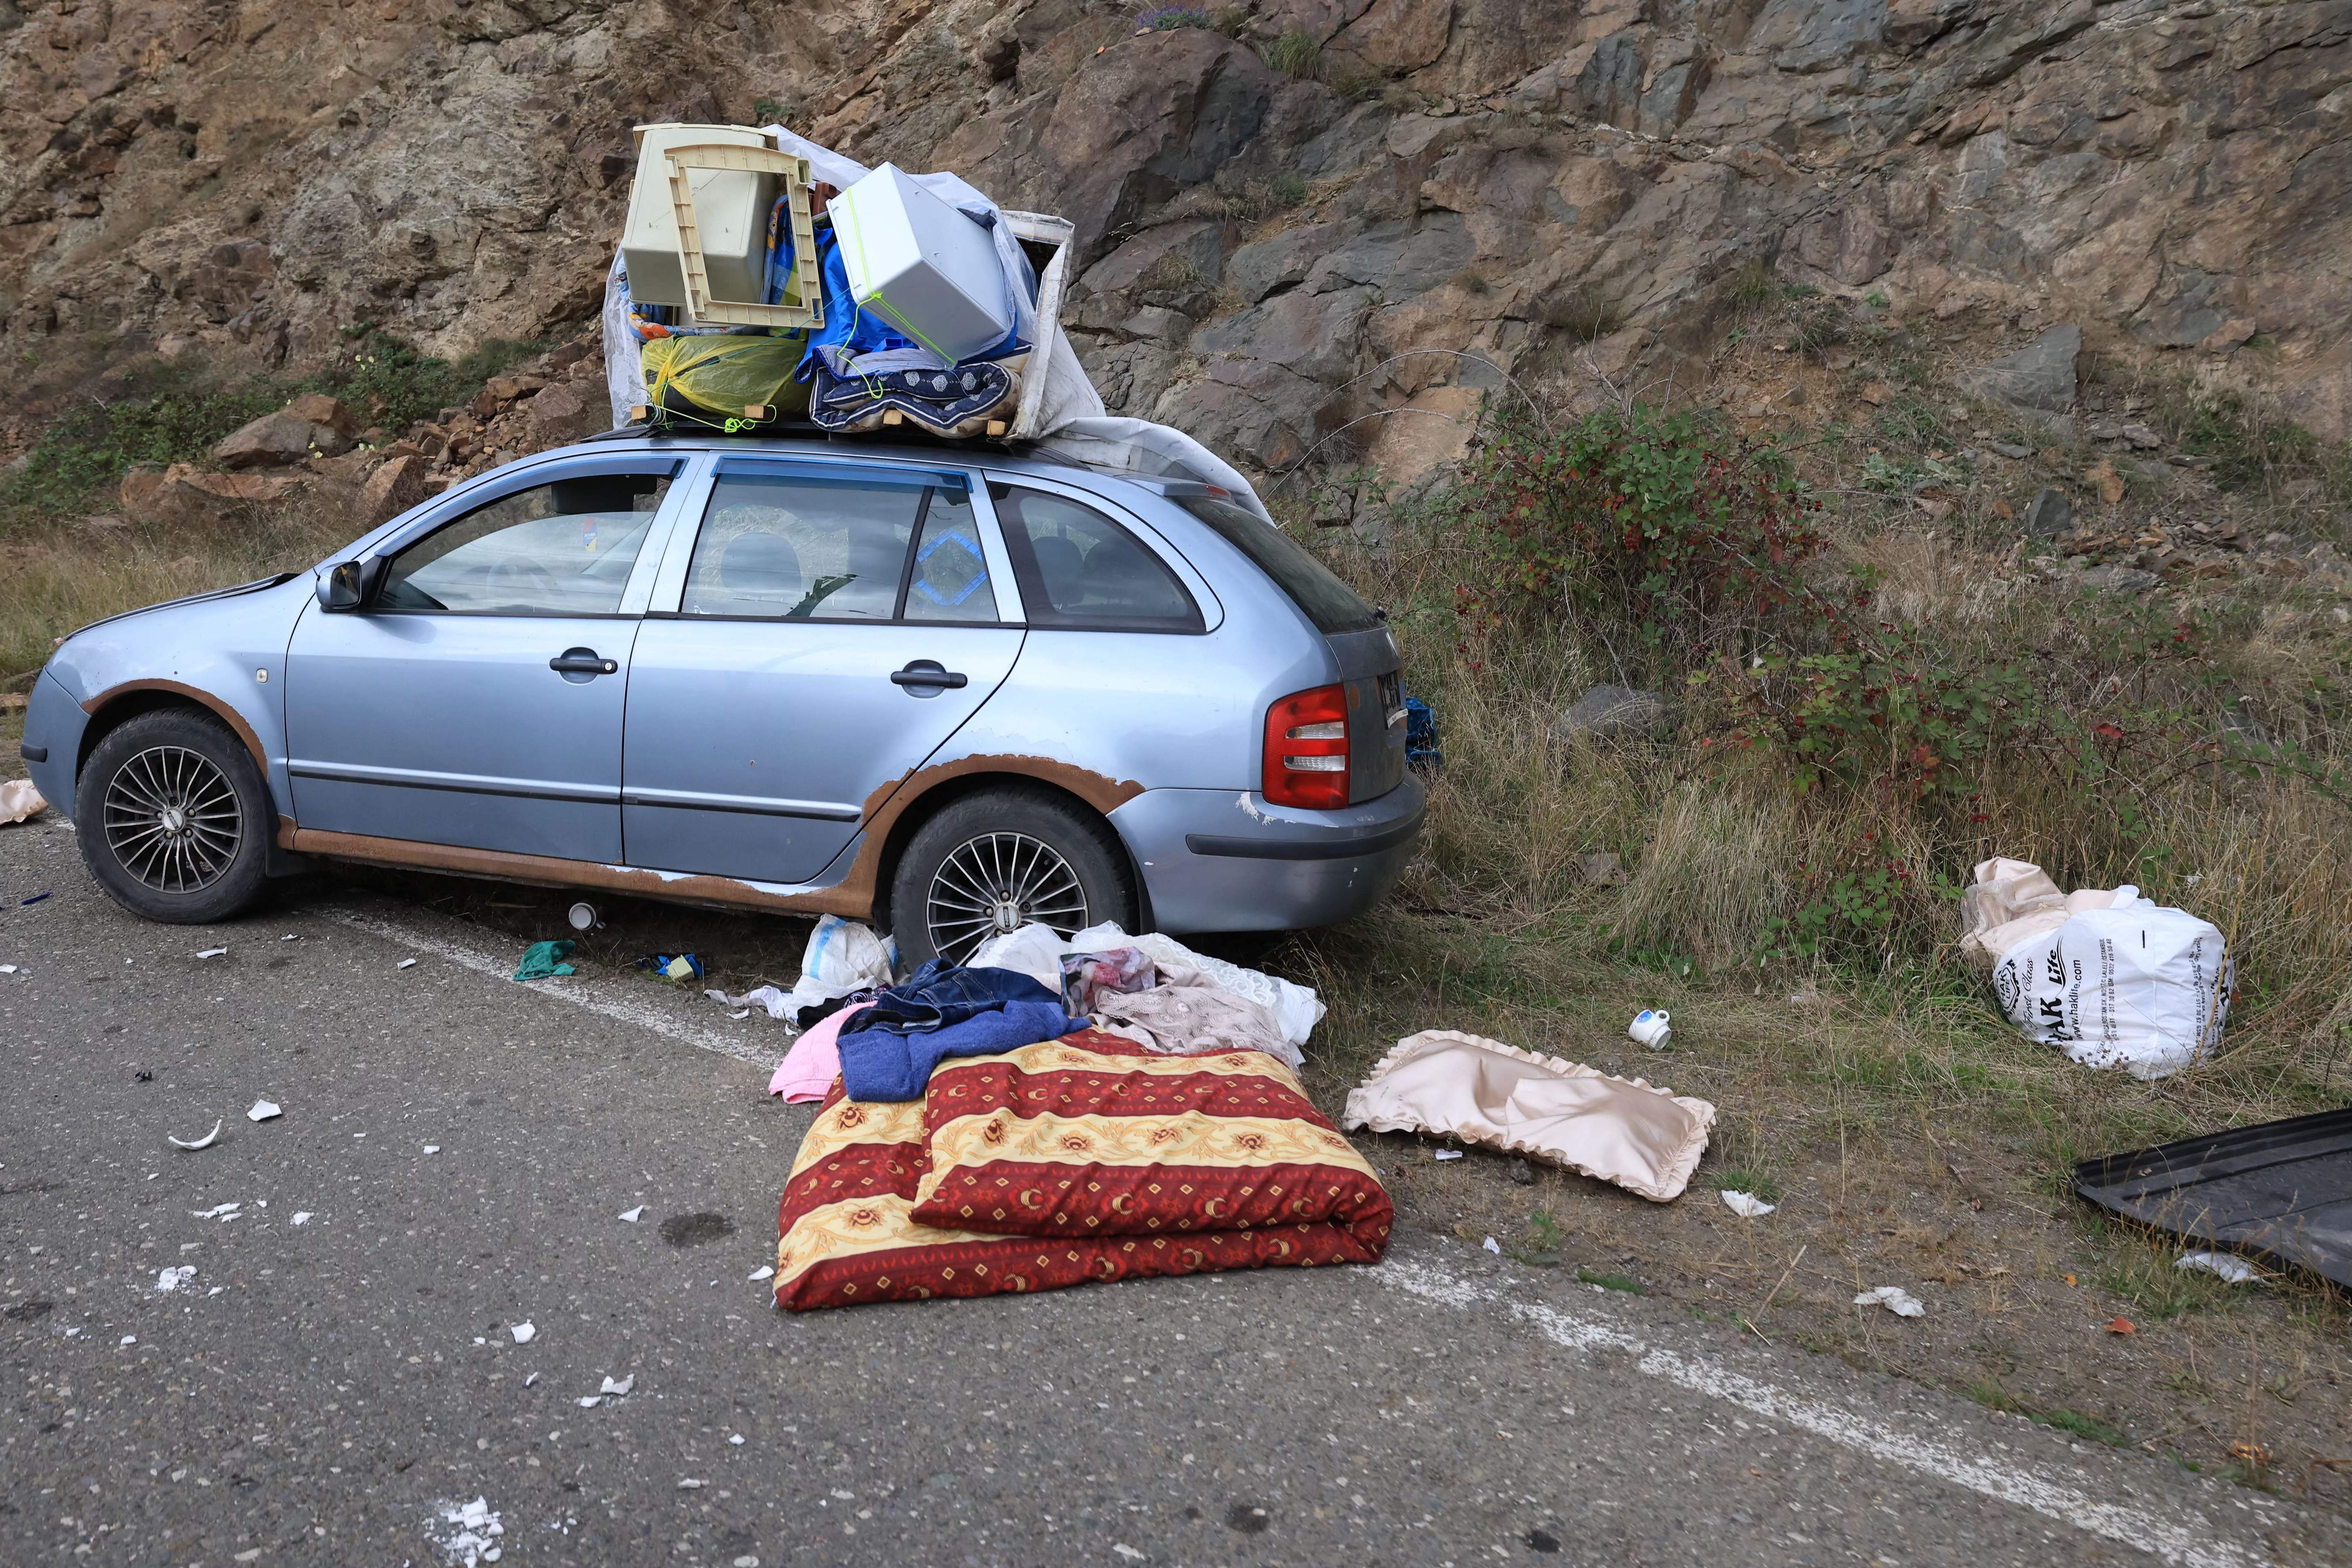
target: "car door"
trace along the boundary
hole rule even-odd
[[[970,477],[961,472],[847,462],[763,460],[744,456],[721,461],[690,541],[682,525],[635,651],[626,710],[622,826],[630,864],[785,884],[813,881],[855,837],[864,818],[997,690],[1021,650],[1022,628],[1001,622],[998,587],[1008,572],[1000,544],[976,517]]]
[[[331,614],[311,605],[298,624],[288,656],[287,726],[294,811],[302,831],[450,845],[600,863],[620,862],[622,729],[629,659],[643,603],[658,564],[663,503],[678,460],[641,455],[565,460],[533,467],[415,532],[391,539],[365,565],[369,589],[357,611]]]

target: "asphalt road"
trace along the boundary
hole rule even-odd
[[[330,883],[230,928],[149,926],[121,913],[89,882],[62,824],[0,831],[0,1563],[2010,1563],[2168,1562],[2204,1567],[2352,1561],[2342,1521],[1787,1349],[1771,1348],[1438,1238],[1402,1233],[1383,1266],[1118,1284],[1018,1299],[782,1315],[750,1274],[772,1260],[776,1198],[808,1113],[761,1094],[783,1031],[629,977],[519,986],[501,976],[516,955],[489,936]],[[219,1141],[194,1154],[170,1147],[219,1121]]]

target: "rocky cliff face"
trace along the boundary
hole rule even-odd
[[[446,354],[490,339],[561,335],[593,312],[631,174],[628,126],[646,120],[784,120],[865,160],[956,169],[1010,204],[1065,213],[1078,224],[1083,275],[1068,319],[1113,407],[1177,422],[1259,467],[1287,464],[1347,421],[1412,399],[1442,410],[1488,372],[1451,356],[1466,350],[1525,375],[1580,357],[1615,374],[1705,346],[1736,280],[1763,269],[2010,347],[2057,322],[2079,323],[2092,350],[2181,376],[2273,389],[2294,418],[2334,436],[2352,429],[2352,0],[2234,5],[2189,0],[1268,0],[1202,26],[1136,34],[1136,12],[1077,0],[804,0],[792,6],[704,0],[0,0],[0,349],[20,368],[20,414],[94,371],[152,355],[267,367],[317,359],[354,324],[376,322]]]

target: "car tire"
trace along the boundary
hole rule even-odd
[[[961,962],[979,942],[1006,926],[1040,920],[1066,935],[1108,920],[1132,931],[1139,907],[1136,885],[1124,848],[1101,817],[1054,792],[1039,788],[1005,787],[984,789],[955,800],[924,823],[905,847],[891,882],[889,915],[902,963],[912,968],[942,952]]]
[[[211,716],[182,707],[140,714],[106,734],[89,756],[77,782],[75,827],[81,853],[95,880],[120,905],[149,920],[174,924],[206,924],[228,919],[253,904],[265,885],[269,839],[277,826],[276,810],[252,756],[236,735]]]

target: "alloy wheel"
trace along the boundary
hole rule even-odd
[[[1076,872],[1064,856],[1044,841],[1024,833],[995,831],[969,839],[948,855],[933,876],[927,898],[926,919],[934,952],[951,962],[961,962],[985,939],[1040,922],[1066,937],[1088,925],[1088,903]]]
[[[107,786],[102,812],[104,839],[118,865],[149,889],[168,894],[194,894],[211,886],[229,872],[242,843],[244,821],[235,787],[222,768],[197,750],[165,744],[142,750],[126,760]]]

